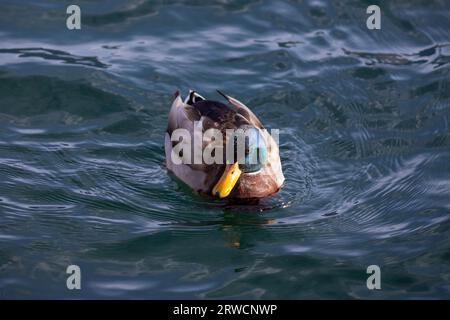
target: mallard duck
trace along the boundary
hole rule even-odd
[[[227,101],[228,105],[221,102],[206,99],[195,91],[191,90],[184,102],[178,90],[175,94],[169,115],[167,131],[165,137],[165,147],[166,165],[169,171],[198,193],[220,198],[254,199],[266,197],[279,191],[285,179],[282,170],[278,145],[253,112],[246,106],[238,100],[218,91]],[[204,135],[200,140],[200,147],[203,153],[210,143],[215,141],[219,143],[218,148],[212,151],[212,156],[216,156],[217,150],[231,150],[232,161],[220,154],[216,159],[224,159],[223,162],[217,161],[209,164],[204,161],[194,162],[189,152],[193,150],[194,141],[187,141],[200,132],[205,134],[210,129],[215,129],[223,134],[223,140],[206,139]],[[236,154],[236,142],[238,138],[237,134],[229,135],[224,134],[230,130],[247,134],[245,141],[245,151],[239,158]],[[189,133],[189,139],[184,137],[180,139],[178,134],[174,139],[174,133]],[[176,144],[184,144],[185,150]]]

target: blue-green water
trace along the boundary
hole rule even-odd
[[[210,1],[76,1],[82,10],[81,30],[66,29],[66,7],[74,1],[0,1],[0,298],[292,298],[450,298],[450,6],[447,1]],[[253,206],[237,206],[197,196],[170,176],[165,169],[163,141],[172,93],[179,88],[183,93],[192,88],[209,97],[220,99],[214,89],[220,89],[248,104],[269,128],[279,128],[281,153],[286,179],[282,192]],[[81,266],[82,290],[66,289],[66,267],[72,263]],[[366,29],[366,7],[377,2],[381,8],[381,30]],[[381,267],[381,290],[366,289],[366,267],[375,264]]]

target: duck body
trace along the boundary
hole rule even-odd
[[[237,100],[219,92],[227,100],[228,105],[221,102],[205,99],[196,92],[191,90],[187,98],[183,101],[179,92],[175,93],[169,116],[167,131],[165,135],[165,152],[167,169],[195,191],[201,194],[222,198],[248,199],[263,198],[276,193],[281,187],[285,180],[282,170],[278,145],[270,134],[249,108]],[[207,147],[209,151],[213,142],[219,147],[211,154],[221,161],[216,161],[212,163],[203,160],[195,162],[192,156],[195,145],[204,152]],[[247,133],[242,155],[238,158],[236,144],[238,139],[236,134],[228,135],[228,132]],[[215,140],[205,135],[213,129],[222,134],[223,140]],[[180,132],[188,134],[191,140],[185,138],[179,139],[174,136]],[[178,144],[188,143],[180,154]],[[224,156],[227,150],[231,150],[232,160]],[[219,150],[224,153],[217,156]]]

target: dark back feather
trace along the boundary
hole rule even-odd
[[[248,121],[244,117],[240,116],[237,112],[226,105],[220,102],[209,100],[204,100],[196,102],[193,106],[200,114],[200,115],[210,119],[210,120],[219,124],[219,128],[225,129],[226,128],[238,128],[244,124],[248,124]]]

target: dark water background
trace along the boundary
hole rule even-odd
[[[76,1],[82,11],[82,31],[68,31],[65,25],[66,7],[74,1],[0,1],[0,298],[412,298],[450,298],[450,20],[449,1],[210,1]],[[247,103],[269,128],[280,128],[281,155],[287,182],[280,193],[256,206],[235,206],[198,197],[167,174],[164,164],[163,140],[171,97],[176,88],[185,92],[192,87],[207,97],[218,99],[217,88]],[[82,267],[82,291],[66,290],[66,268],[71,263]],[[366,289],[366,266],[379,264],[382,274],[382,290],[372,291]],[[381,31],[371,31],[366,28],[366,7],[378,3],[382,11]]]

